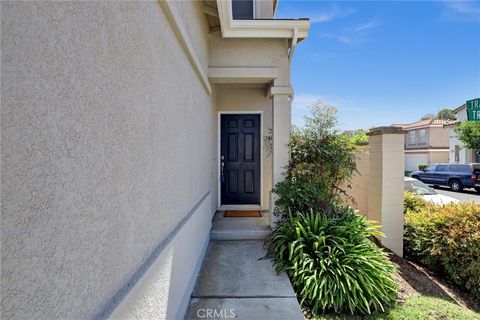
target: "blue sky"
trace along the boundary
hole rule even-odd
[[[342,129],[354,129],[416,121],[423,115],[446,107],[454,108],[473,98],[480,97],[480,2],[415,1],[409,2],[379,1],[375,2],[357,1],[320,1],[280,0],[276,17],[281,18],[294,18],[307,17],[311,19],[312,25],[308,38],[297,46],[292,64],[292,81],[295,91],[295,98],[292,105],[292,122],[297,125],[303,125],[303,116],[308,113],[308,106],[318,100],[335,107],[339,110],[339,121]]]

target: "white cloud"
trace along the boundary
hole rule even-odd
[[[446,8],[445,17],[449,19],[465,21],[480,21],[480,6],[479,2],[473,1],[445,1],[444,4]]]
[[[380,23],[375,20],[371,20],[356,26],[345,29],[341,32],[337,33],[323,33],[319,34],[320,37],[334,40],[341,43],[350,45],[362,38],[363,38],[367,35],[368,31],[380,25]]]
[[[342,8],[340,7],[336,4],[332,4],[331,8],[328,11],[322,12],[315,14],[310,13],[306,16],[309,16],[310,18],[311,23],[319,23],[331,21],[340,18],[348,16],[356,12],[355,11],[355,10],[351,8]]]
[[[354,32],[360,32],[365,31],[376,27],[380,24],[378,22],[374,20],[371,20],[365,23],[361,24],[354,28]]]
[[[353,40],[349,37],[345,35],[338,35],[330,33],[323,33],[319,34],[320,37],[328,39],[332,39],[338,42],[345,44],[352,44],[353,42]]]

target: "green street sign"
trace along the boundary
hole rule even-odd
[[[468,101],[466,101],[467,111],[467,117],[468,121],[480,121],[480,98],[476,98]]]

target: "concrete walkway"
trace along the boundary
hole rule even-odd
[[[273,268],[271,259],[262,259],[266,253],[263,240],[258,240],[259,232],[246,229],[244,233],[234,232],[236,240],[211,240],[210,244],[194,289],[185,319],[272,319],[287,320],[304,319],[288,277],[284,274],[277,274]],[[242,220],[239,224],[243,226],[251,224],[255,225],[253,230],[264,229],[262,218],[224,218],[218,215],[214,218],[222,223],[214,223],[212,234],[216,233],[216,228],[231,228],[231,223],[238,223],[239,219],[257,219],[260,227],[251,221]],[[249,240],[253,237],[258,239]]]

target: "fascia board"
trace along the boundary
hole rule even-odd
[[[297,29],[297,35],[299,39],[306,38],[311,24],[309,20],[233,20],[231,8],[231,0],[217,0],[217,4],[222,34],[223,38],[292,38],[294,35],[292,30]]]

